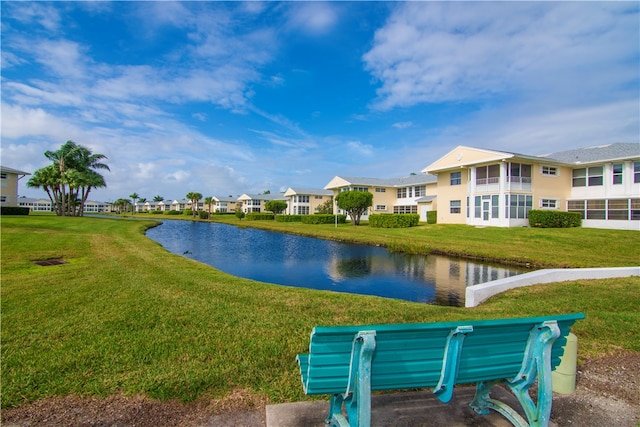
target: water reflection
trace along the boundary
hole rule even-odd
[[[239,228],[223,224],[180,221],[165,221],[161,226],[148,230],[146,235],[164,246],[169,251],[189,257],[236,276],[283,285],[370,295],[451,306],[463,306],[466,286],[519,274],[521,271],[432,255],[427,256],[392,253],[383,248],[363,245],[350,244],[246,228]]]

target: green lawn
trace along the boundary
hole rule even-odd
[[[1,217],[2,408],[49,397],[73,394],[84,396],[105,396],[115,393],[146,394],[154,398],[192,400],[202,397],[222,397],[237,387],[268,398],[272,403],[304,399],[294,355],[307,350],[309,334],[314,325],[410,322],[526,316],[582,311],[588,316],[573,327],[579,341],[581,361],[622,350],[640,351],[640,278],[574,282],[517,289],[495,297],[476,309],[434,306],[394,300],[271,285],[230,276],[205,265],[170,253],[142,234],[151,222],[88,218],[62,218],[47,216]],[[548,266],[607,266],[638,265],[640,253],[638,233],[580,229],[561,230],[477,228],[439,225],[400,230],[378,230],[363,226],[317,226],[271,222],[261,225],[285,231],[350,241],[375,243],[418,252],[430,249],[445,253],[473,254],[480,258]],[[68,264],[50,267],[38,267],[32,261],[62,257]],[[235,218],[224,217],[225,221],[239,224]]]

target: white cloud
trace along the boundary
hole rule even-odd
[[[312,34],[322,34],[332,30],[337,23],[338,19],[338,14],[336,9],[332,3],[326,2],[291,2],[289,6],[288,16],[289,20],[288,24],[290,28]]]
[[[360,141],[349,141],[346,145],[349,150],[356,153],[356,154],[368,157],[373,155],[373,145],[365,144]]]
[[[381,83],[375,107],[384,110],[418,104],[485,99],[498,94],[512,96],[534,96],[538,92],[558,92],[567,96],[584,98],[592,95],[592,91],[604,93],[618,87],[630,60],[637,57],[637,11],[628,14],[629,4],[536,2],[481,2],[475,3],[405,2],[397,7],[385,26],[376,32],[373,47],[363,57],[367,69]],[[626,83],[635,77],[626,74]]]
[[[392,127],[399,129],[405,129],[413,126],[413,122],[409,121],[404,121],[406,122],[398,122],[393,124]]]

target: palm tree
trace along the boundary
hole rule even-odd
[[[164,201],[164,198],[162,196],[158,195],[156,195],[155,197],[154,195],[153,201],[155,202],[159,202]]]
[[[198,208],[198,203],[202,198],[202,194],[197,192],[188,192],[186,196],[187,199],[190,200],[192,209],[192,214],[195,219],[195,215],[196,216]]]
[[[211,207],[214,201],[212,196],[207,196],[209,197],[205,197],[204,202],[204,203],[208,205],[208,211],[210,215],[211,213]]]
[[[59,187],[58,180],[58,169],[53,165],[49,165],[49,166],[36,170],[28,181],[27,186],[31,188],[42,188],[47,194],[51,202],[51,206],[57,211],[57,201],[58,199],[56,193]]]
[[[136,208],[136,201],[139,197],[139,195],[135,192],[128,196],[133,200],[133,209],[132,214],[135,214]]]
[[[103,169],[109,170],[109,166],[102,162],[107,157],[101,154],[95,154],[89,149],[69,140],[56,151],[46,151],[43,155],[53,162],[52,166],[56,171],[55,185],[49,186],[52,190],[56,205],[58,215],[78,215],[82,213],[83,209],[76,210],[73,201],[78,199],[87,200],[91,188],[106,187],[105,179],[94,170]],[[47,176],[53,175],[53,170],[47,170]]]

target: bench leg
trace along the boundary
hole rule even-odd
[[[560,334],[559,328],[556,321],[549,321],[536,326],[531,330],[521,369],[516,378],[499,381],[483,382],[477,385],[475,398],[470,405],[477,413],[486,414],[490,408],[497,411],[503,415],[516,426],[545,427],[549,425],[552,402],[551,361],[551,353],[553,344]],[[499,382],[506,384],[518,400],[526,415],[528,423],[512,408],[503,402],[490,398],[489,393],[492,387]],[[529,388],[537,382],[538,386],[537,406],[533,401],[529,393]]]

